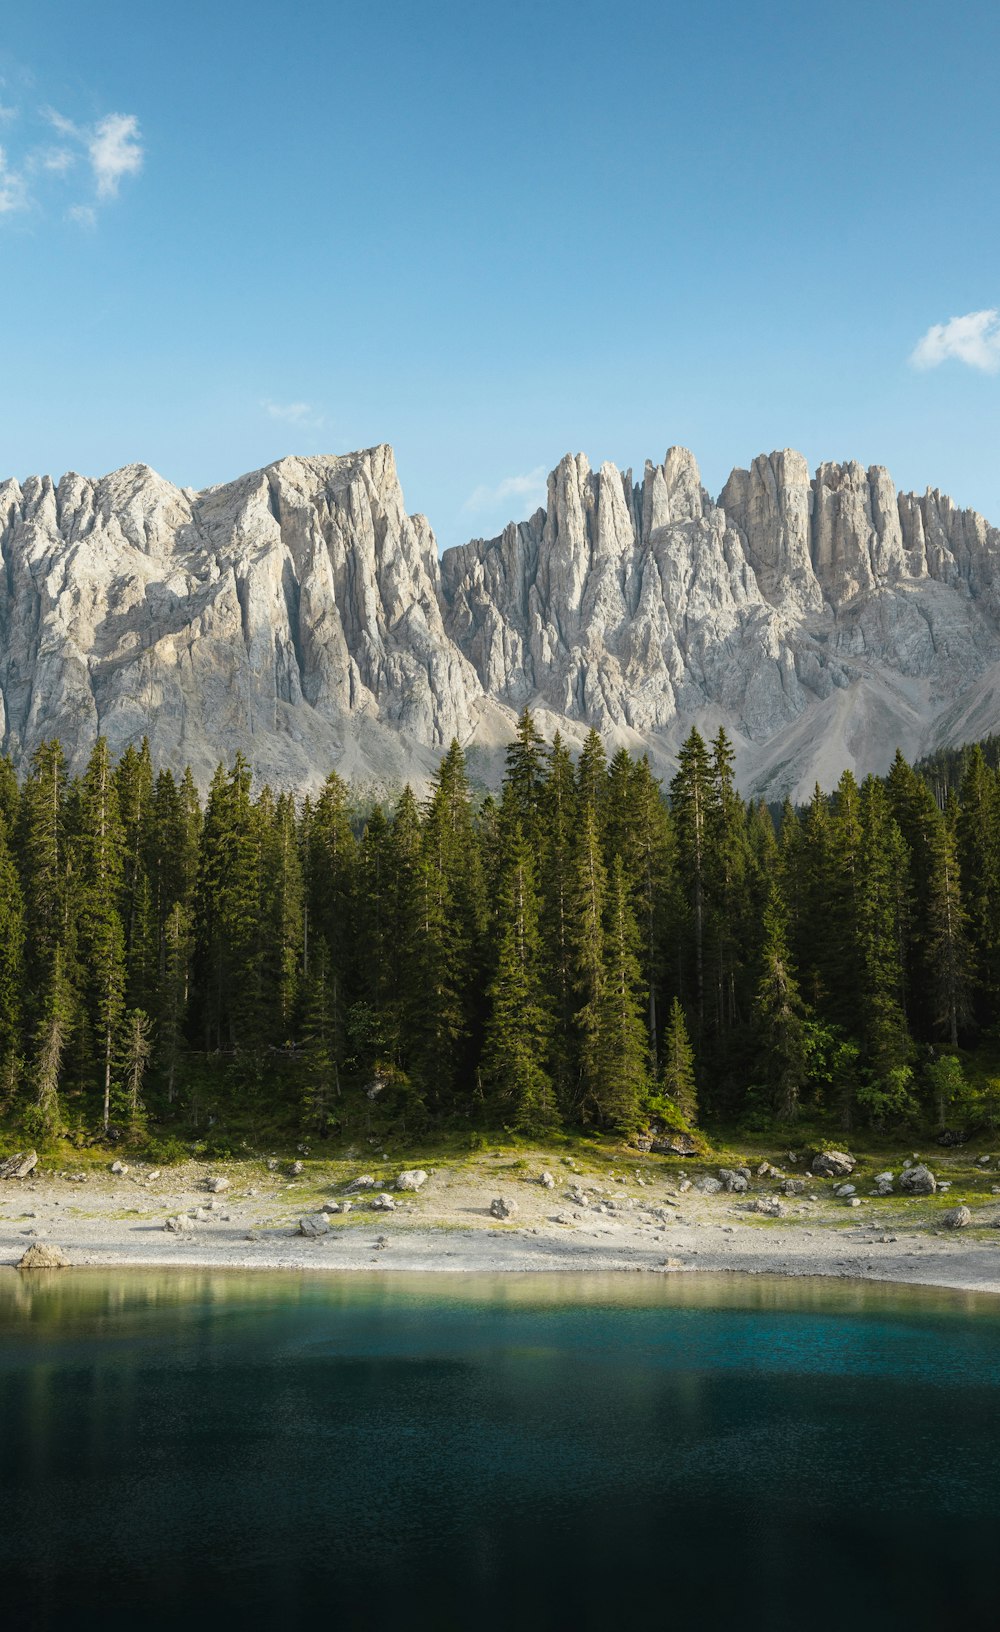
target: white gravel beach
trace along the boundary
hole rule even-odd
[[[746,1194],[703,1193],[690,1182],[718,1170],[654,1164],[589,1173],[555,1163],[546,1169],[541,1159],[513,1162],[481,1157],[427,1170],[415,1192],[395,1188],[403,1164],[377,1164],[366,1172],[357,1161],[303,1163],[300,1174],[287,1162],[192,1162],[158,1171],[150,1163],[122,1161],[127,1171],[112,1174],[109,1162],[73,1170],[39,1168],[24,1178],[0,1183],[0,1266],[14,1267],[33,1243],[59,1246],[70,1266],[199,1267],[349,1271],[733,1273],[850,1278],[1000,1293],[1000,1196],[988,1181],[997,1171],[970,1168],[970,1156],[947,1201],[966,1200],[972,1216],[965,1228],[947,1228],[945,1197],[871,1196],[863,1179],[856,1187],[860,1200],[836,1196],[837,1181],[808,1175],[805,1194],[778,1198],[772,1176],[752,1182]],[[509,1216],[495,1218],[491,1205],[501,1199]],[[776,1204],[782,1216],[747,1210]]]

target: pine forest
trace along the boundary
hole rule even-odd
[[[809,1117],[839,1130],[992,1125],[1000,1115],[1000,1082],[989,1075],[1000,1005],[1000,774],[980,747],[915,770],[898,754],[887,777],[858,783],[850,773],[803,809],[747,803],[736,790],[733,750],[723,731],[709,744],[692,730],[666,790],[643,759],[606,754],[595,732],[575,759],[558,737],[548,746],[525,711],[496,796],[473,789],[457,742],[445,754],[425,801],[407,788],[391,807],[355,808],[350,788],[333,773],[314,800],[254,791],[246,761],[218,770],[203,804],[191,779],[155,769],[145,746],[113,762],[102,738],[81,777],[70,779],[58,741],[39,749],[23,782],[0,760],[0,1113],[29,1136],[149,1140],[210,1130],[217,1143],[262,1126],[316,1138],[400,1125],[407,1133],[459,1127],[538,1135],[582,1127],[621,1135],[730,1126],[763,1131]]]

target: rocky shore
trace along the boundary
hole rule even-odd
[[[190,1163],[160,1170],[148,1163],[123,1159],[74,1169],[48,1168],[25,1151],[0,1166],[0,1237],[0,1265],[15,1268],[32,1249],[54,1249],[72,1266],[187,1266],[284,1269],[511,1272],[566,1271],[714,1272],[849,1277],[1000,1293],[1000,1168],[994,1154],[947,1153],[935,1165],[908,1154],[894,1166],[836,1151],[736,1166],[692,1165],[629,1152],[618,1165],[540,1153],[536,1158],[483,1154],[420,1167],[380,1160],[366,1167],[356,1159]]]

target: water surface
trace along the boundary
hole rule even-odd
[[[693,1618],[702,1626],[922,1626],[964,1614],[997,1624],[994,1566],[1000,1540],[1000,1304],[984,1297],[862,1284],[680,1276],[333,1277],[180,1271],[0,1275],[0,1583],[9,1627],[109,1628],[399,1626],[440,1629],[665,1627]]]

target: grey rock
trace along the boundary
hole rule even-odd
[[[856,1194],[856,1187],[852,1184],[845,1184],[834,1187],[834,1195],[840,1198],[846,1198]]]
[[[117,1176],[124,1176],[130,1171],[129,1166],[117,1159],[110,1164],[110,1172]]]
[[[300,1160],[295,1160],[289,1166],[288,1171],[290,1176],[295,1177],[301,1176],[304,1171],[304,1163]]]
[[[947,1229],[962,1229],[971,1224],[973,1215],[967,1206],[962,1205],[949,1210],[942,1215],[941,1222]]]
[[[336,1201],[327,1201],[322,1204],[321,1210],[322,1214],[333,1215],[342,1213],[342,1204]]]
[[[34,1149],[26,1152],[13,1155],[0,1162],[0,1179],[11,1179],[20,1180],[26,1178],[37,1167],[38,1157]]]
[[[719,1176],[723,1189],[730,1193],[745,1193],[748,1188],[748,1178],[742,1171],[719,1168]]]
[[[320,1213],[301,1217],[298,1222],[298,1234],[310,1238],[315,1238],[323,1236],[329,1233],[330,1227],[327,1217]]]
[[[786,1196],[800,1195],[805,1193],[806,1185],[805,1181],[797,1178],[789,1178],[785,1180],[782,1188]]]
[[[211,1192],[217,1194],[230,1190],[230,1183],[229,1179],[221,1176],[210,1177],[207,1181],[206,1188]]]
[[[499,1196],[491,1200],[490,1213],[494,1218],[502,1220],[508,1219],[519,1214],[519,1205],[515,1200]]]
[[[168,1217],[164,1224],[164,1230],[170,1233],[186,1233],[196,1229],[196,1220],[189,1215],[181,1213]]]
[[[347,1193],[357,1192],[374,1189],[375,1185],[375,1180],[373,1176],[365,1174],[359,1176],[350,1182],[346,1187]]]
[[[387,1211],[394,1210],[397,1205],[395,1199],[391,1194],[385,1193],[381,1193],[375,1197],[371,1204],[374,1210]]]
[[[551,1189],[555,1187],[555,1181],[553,1175],[548,1171],[542,1171],[539,1182],[544,1188]]]
[[[856,1164],[854,1158],[844,1152],[833,1150],[824,1150],[813,1159],[812,1170],[816,1175],[831,1177],[847,1177],[852,1173]]]
[[[68,1266],[68,1261],[62,1249],[53,1243],[39,1243],[28,1247],[18,1262],[16,1267],[20,1270],[49,1269]]]
[[[428,1174],[422,1170],[407,1170],[399,1174],[395,1182],[396,1190],[414,1192],[419,1191],[428,1179]]]
[[[875,1181],[872,1193],[877,1196],[882,1197],[893,1194],[893,1184],[891,1180],[884,1177],[878,1177]]]
[[[934,1194],[937,1189],[937,1184],[934,1176],[924,1164],[918,1164],[904,1169],[900,1176],[899,1188],[903,1193],[911,1195],[921,1195]]]
[[[694,1188],[704,1194],[710,1195],[722,1192],[724,1187],[722,1181],[709,1176],[704,1176],[695,1181]]]

